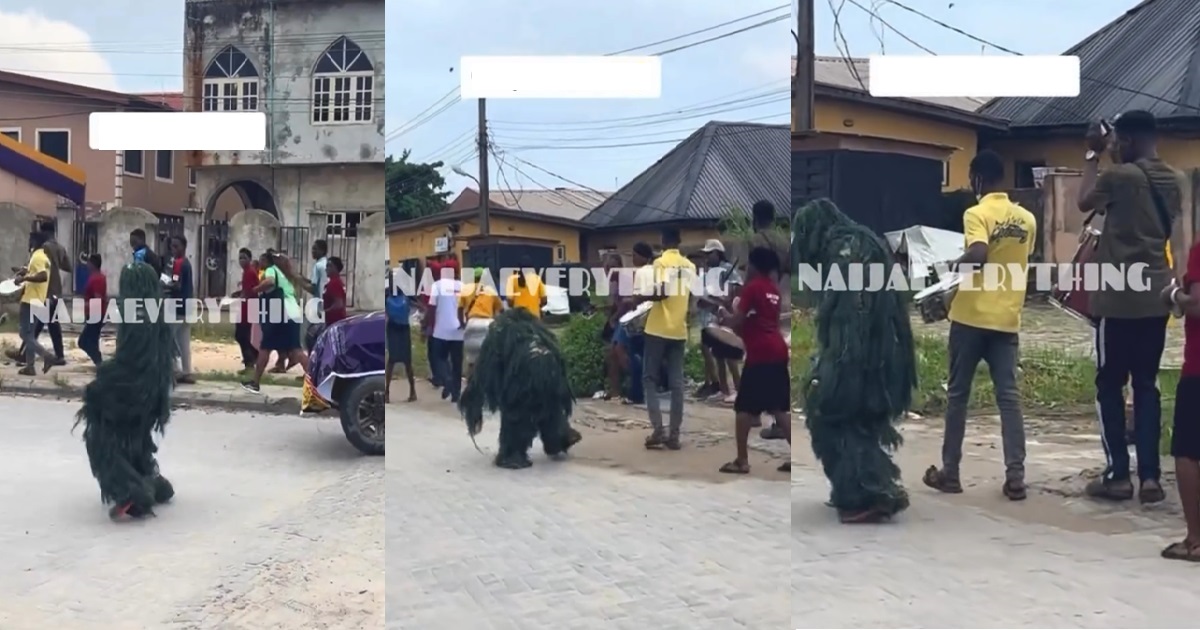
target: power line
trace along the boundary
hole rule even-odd
[[[869,91],[864,81],[860,75],[851,55],[848,43],[846,39],[840,23],[841,12],[845,5],[846,0],[841,0],[840,4],[835,6],[834,0],[827,0],[829,8],[833,15],[834,28],[833,29],[833,39],[835,46],[839,53],[850,74],[857,82],[863,91]]]
[[[699,46],[717,41],[753,30],[789,19],[789,15],[785,15],[767,20],[739,29],[695,42],[652,54],[651,56],[664,56],[693,48]]]
[[[551,138],[532,136],[515,136],[505,132],[505,138],[509,140],[549,142],[557,143],[588,142],[641,138],[652,136],[687,134],[694,132],[695,128],[675,129],[657,131],[649,131],[627,135],[611,135],[569,138],[565,137]],[[788,112],[783,112],[764,116],[740,120],[736,122],[763,122],[783,118],[785,123]]]
[[[772,13],[782,10],[786,10],[790,9],[790,4],[785,4],[779,6],[724,22],[705,28],[649,43],[605,54],[604,56],[615,56],[637,51],[676,41],[715,30],[727,26]]]

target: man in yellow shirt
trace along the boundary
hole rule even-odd
[[[464,329],[464,352],[466,368],[464,375],[469,377],[480,348],[493,320],[503,309],[503,304],[494,287],[483,281],[483,268],[476,268],[472,271],[473,283],[464,286],[458,299],[458,309],[459,319]]]
[[[1004,190],[1004,161],[996,152],[982,151],[970,164],[970,178],[980,203],[964,212],[965,252],[957,263],[964,278],[947,314],[951,324],[949,336],[949,372],[942,468],[930,467],[924,477],[925,484],[946,493],[962,493],[959,473],[970,392],[978,363],[983,359],[988,365],[1000,414],[1003,452],[1006,469],[1005,496],[1014,501],[1026,498],[1024,475],[1025,435],[1017,379],[1021,314],[1025,299],[1028,261],[1036,242],[1036,221],[1031,213],[1009,199]]]
[[[546,303],[547,297],[544,283],[538,275],[532,268],[532,261],[526,256],[521,259],[521,271],[509,278],[506,288],[505,295],[510,306],[526,310],[536,318],[541,319],[542,310]]]
[[[43,249],[48,237],[44,232],[36,232],[31,237],[32,250],[29,261],[24,269],[18,270],[15,281],[24,284],[19,311],[19,331],[25,350],[25,365],[18,373],[29,376],[36,374],[34,363],[36,357],[40,356],[43,360],[43,372],[47,372],[52,366],[65,365],[64,361],[45,349],[37,340],[34,309],[43,310],[48,306],[50,276],[52,272],[51,261]]]
[[[662,233],[663,252],[653,263],[654,290],[647,295],[639,295],[638,302],[653,301],[644,329],[644,352],[643,379],[649,418],[653,431],[644,444],[651,449],[667,448],[673,450],[681,449],[680,434],[683,419],[684,387],[684,358],[688,334],[688,312],[692,283],[696,274],[696,266],[678,251],[681,241],[679,229],[665,228]],[[671,398],[669,427],[664,431],[660,399],[657,395],[660,370],[664,364]]]

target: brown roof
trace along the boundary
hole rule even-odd
[[[183,111],[184,96],[183,92],[158,92],[140,93],[140,92],[133,95],[149,101],[156,102],[176,111]]]
[[[849,98],[920,115],[959,122],[971,125],[1002,129],[1006,127],[1004,121],[977,112],[988,100],[964,97],[948,98],[884,98],[871,96],[869,92],[869,60],[860,58],[844,59],[840,57],[817,56],[814,60],[816,94],[836,98]],[[794,55],[791,59],[792,76],[796,75],[797,59]]]
[[[551,218],[579,221],[612,194],[580,189],[556,188],[554,189],[534,189],[494,190],[489,193],[490,208],[507,210],[517,213],[528,213]],[[473,188],[467,187],[449,205],[446,211],[451,212],[479,208],[479,192]]]
[[[82,98],[122,107],[128,107],[138,111],[159,111],[168,109],[164,104],[143,98],[137,95],[127,94],[94,88],[23,74],[5,71],[0,71],[0,82],[9,83],[29,88],[73,95]]]

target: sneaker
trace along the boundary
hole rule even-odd
[[[661,449],[666,444],[667,440],[665,435],[660,428],[660,430],[655,431],[645,439],[645,448],[650,449]]]
[[[668,450],[676,451],[681,450],[681,444],[680,437],[677,433],[673,435],[669,436],[665,442],[665,445]]]
[[[1093,498],[1117,501],[1122,501],[1132,499],[1134,494],[1134,490],[1132,482],[1128,479],[1116,480],[1109,480],[1103,477],[1099,477],[1088,483],[1085,489],[1086,494]]]
[[[760,437],[765,440],[776,440],[787,439],[781,427],[777,424],[772,424],[771,426],[764,429],[760,433]]]
[[[1165,500],[1165,494],[1161,485],[1157,480],[1146,480],[1140,484],[1138,495],[1139,503],[1148,504],[1158,503]]]
[[[716,394],[718,389],[717,385],[709,383],[705,383],[693,393],[693,397],[699,399],[703,399]]]
[[[723,397],[723,402],[727,404],[735,404],[737,400],[737,391],[732,391],[727,395]]]
[[[36,376],[37,373],[34,367],[29,365],[26,365],[18,371],[18,375],[27,376]]]
[[[261,393],[260,385],[253,382],[247,381],[240,384],[247,391],[253,393]]]

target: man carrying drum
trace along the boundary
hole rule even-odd
[[[484,268],[476,267],[470,272],[472,282],[464,286],[458,300],[458,316],[463,330],[464,356],[464,378],[469,378],[485,338],[495,317],[503,310],[504,306],[499,294],[491,283],[484,281]]]
[[[698,399],[712,397],[730,404],[735,401],[740,383],[739,362],[743,359],[744,351],[740,338],[733,332],[720,327],[717,321],[717,310],[722,307],[732,311],[735,288],[742,285],[740,277],[733,265],[726,258],[723,243],[716,239],[708,239],[701,251],[706,255],[705,265],[710,272],[716,271],[713,277],[705,273],[705,294],[698,297],[698,315],[697,322],[701,329],[701,348],[705,366],[706,382],[695,394]],[[732,388],[729,384],[732,375]]]
[[[1103,474],[1086,486],[1089,496],[1112,500],[1126,500],[1134,497],[1126,435],[1124,386],[1130,382],[1133,391],[1134,433],[1138,465],[1139,499],[1144,503],[1156,503],[1166,498],[1160,483],[1159,443],[1161,432],[1161,401],[1157,381],[1169,317],[1169,308],[1158,296],[1171,282],[1174,275],[1167,261],[1168,242],[1175,238],[1174,252],[1183,252],[1175,223],[1181,215],[1184,175],[1158,158],[1156,147],[1156,120],[1150,112],[1137,110],[1124,113],[1113,122],[1111,134],[1105,124],[1095,126],[1087,132],[1087,157],[1079,193],[1078,209],[1105,216],[1093,262],[1129,268],[1136,264],[1146,267],[1143,280],[1149,282],[1151,291],[1121,290],[1131,288],[1102,286],[1090,295],[1090,315],[1095,326],[1096,376],[1096,399],[1107,465]],[[1101,174],[1097,163],[1109,151],[1116,163]]]
[[[961,493],[960,468],[967,417],[967,408],[977,366],[982,359],[988,365],[1000,414],[1002,442],[1006,473],[1003,494],[1011,500],[1023,500],[1026,496],[1024,477],[1025,435],[1017,377],[1021,315],[1025,299],[1028,263],[1036,242],[1036,220],[1032,214],[1011,200],[1005,192],[1004,160],[993,151],[981,151],[971,162],[969,171],[971,184],[980,202],[963,213],[965,254],[954,263],[963,278],[949,310],[950,329],[948,342],[949,370],[941,469],[932,465],[923,476],[923,483],[944,493]],[[987,273],[998,268],[1000,273]]]

